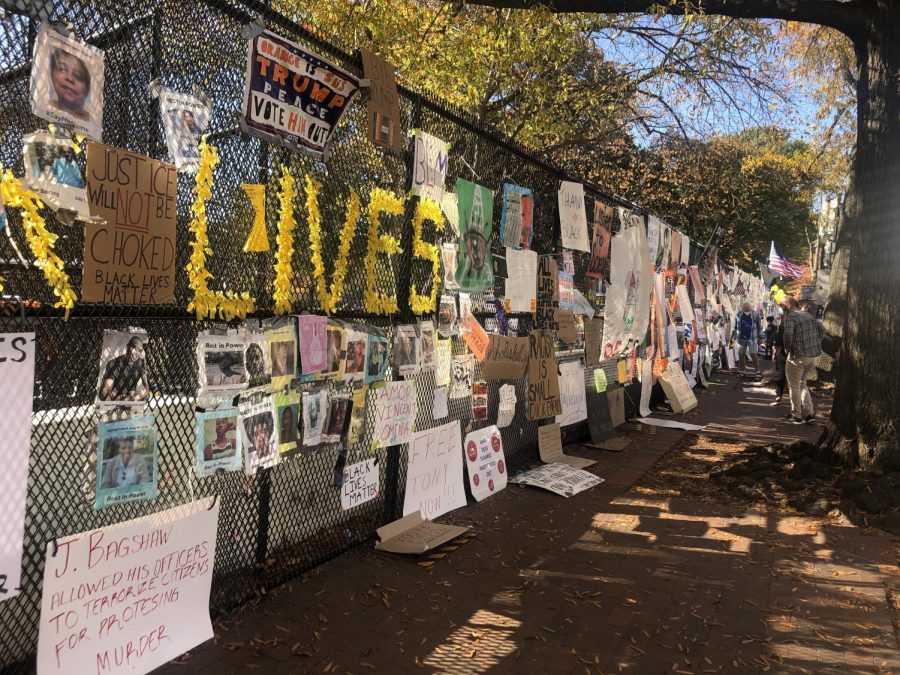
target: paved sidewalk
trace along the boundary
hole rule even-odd
[[[377,553],[368,546],[358,548],[318,568],[216,625],[216,639],[159,672],[218,674],[259,670],[275,673],[617,673],[900,672],[900,664],[886,592],[887,586],[900,586],[895,541],[882,533],[832,525],[815,518],[778,516],[696,501],[663,499],[627,490],[654,462],[684,437],[683,432],[628,424],[631,445],[622,454],[572,448],[573,452],[599,460],[592,469],[607,480],[597,488],[568,499],[538,490],[511,486],[485,501],[448,514],[444,521],[472,525],[476,538],[427,569],[401,558]],[[808,427],[791,428],[812,435]]]

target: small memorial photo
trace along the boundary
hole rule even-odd
[[[336,443],[342,440],[344,434],[349,425],[351,416],[352,404],[352,398],[345,396],[334,396],[329,399],[326,420],[321,438],[321,442],[330,443]]]
[[[97,406],[106,408],[142,405],[149,401],[150,393],[145,356],[145,347],[148,341],[146,332],[141,329],[134,329],[129,331],[105,330],[102,344]]]
[[[273,378],[280,377],[293,377],[295,369],[295,341],[291,340],[284,340],[271,342],[271,351],[272,373]]]
[[[38,117],[71,128],[77,133],[100,142],[102,133],[104,74],[104,55],[102,51],[90,45],[64,36],[45,26],[39,31],[35,45],[31,76],[31,96],[33,113]]]
[[[100,509],[125,502],[155,498],[157,491],[157,447],[153,416],[144,416],[116,422],[101,422],[98,431],[97,458],[97,483],[95,501],[95,508]]]
[[[247,372],[244,364],[246,347],[246,342],[242,335],[221,335],[199,334],[198,339],[198,362],[200,366],[200,379],[201,391],[213,393],[218,392],[236,391],[245,387],[248,381]]]
[[[266,339],[264,334],[258,333],[250,333],[244,355],[244,362],[249,382],[251,388],[262,386],[270,382],[271,376],[271,369]]]
[[[220,471],[230,471],[240,469],[243,461],[241,449],[241,438],[238,432],[238,408],[226,408],[197,414],[196,471],[198,477],[205,477]]]
[[[199,142],[208,125],[210,116],[209,107],[201,100],[193,96],[182,94],[163,88],[159,96],[162,116],[168,148],[177,170],[194,174],[199,164]]]
[[[341,326],[330,323],[327,327],[326,364],[326,368],[324,374],[331,377],[339,377],[343,361],[343,352],[344,330]]]
[[[402,375],[413,374],[419,370],[419,338],[415,325],[401,325],[396,328],[394,339],[393,362],[398,373]]]
[[[261,400],[254,403],[246,403],[242,401],[239,407],[240,411],[240,426],[244,450],[245,472],[249,474],[255,473],[256,469],[272,466],[277,463],[279,457],[276,447],[275,424],[272,397],[268,395]]]
[[[435,328],[432,320],[422,321],[419,326],[420,335],[421,357],[421,362],[423,370],[434,370],[436,367],[436,355]]]
[[[26,183],[50,207],[57,210],[62,209],[75,212],[80,219],[87,220],[90,216],[84,173],[76,155],[74,142],[69,139],[55,136],[47,132],[36,132],[23,138],[23,151]]]
[[[344,370],[343,379],[354,380],[363,378],[366,372],[366,362],[368,343],[367,334],[363,332],[350,329],[347,329],[346,334],[347,338],[346,355],[344,366]]]
[[[296,392],[288,392],[274,395],[275,414],[278,436],[277,442],[279,452],[283,454],[297,449],[301,419],[300,402],[300,394]]]
[[[385,379],[386,371],[388,363],[387,352],[387,337],[380,335],[368,334],[368,361],[366,371],[365,380],[366,384]]]

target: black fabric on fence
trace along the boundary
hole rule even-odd
[[[250,479],[239,471],[197,480],[194,471],[196,364],[195,339],[208,325],[185,312],[191,296],[184,267],[188,263],[193,176],[179,175],[176,304],[171,307],[121,306],[80,303],[65,322],[40,269],[19,259],[33,260],[17,209],[9,209],[9,237],[0,234],[0,275],[6,278],[5,294],[42,304],[0,319],[0,332],[33,331],[37,334],[34,412],[21,595],[0,603],[0,668],[10,673],[30,672],[36,647],[45,543],[55,538],[130,519],[195,499],[219,496],[221,507],[211,603],[213,613],[225,611],[371,537],[376,528],[401,514],[406,465],[405,447],[379,450],[383,486],[378,498],[344,513],[340,510],[338,490],[330,485],[337,449],[306,457],[295,457]],[[397,158],[374,147],[365,137],[365,104],[356,101],[335,133],[327,165],[239,133],[236,118],[242,95],[247,47],[241,28],[260,13],[270,29],[329,57],[359,75],[359,61],[259,2],[156,0],[56,0],[54,19],[70,23],[80,37],[106,51],[103,142],[164,160],[167,155],[158,103],[150,97],[149,84],[153,79],[178,92],[205,91],[212,103],[210,138],[221,156],[208,206],[211,288],[248,292],[259,300],[259,317],[271,316],[274,254],[242,252],[253,213],[240,183],[266,183],[267,232],[274,249],[278,210],[277,193],[282,164],[297,178],[295,246],[292,283],[293,312],[319,312],[309,254],[307,216],[303,195],[304,175],[313,174],[322,185],[323,258],[330,278],[350,189],[357,191],[365,205],[374,186],[404,194],[410,186],[410,151]],[[95,512],[82,488],[98,416],[94,406],[103,330],[140,326],[148,331],[147,360],[159,438],[159,497]],[[558,253],[557,188],[564,174],[432,98],[403,89],[401,93],[402,129],[422,128],[450,145],[449,187],[461,176],[497,190],[505,180],[533,189],[535,194],[535,251]],[[32,51],[40,23],[8,12],[0,21],[0,166],[23,176],[22,136],[48,126],[30,113],[29,86]],[[406,302],[411,282],[421,289],[430,285],[430,268],[420,260],[413,261],[409,217],[383,217],[383,231],[398,237],[405,253],[378,263],[378,278],[394,280],[401,313],[390,318],[365,316],[365,210],[352,245],[344,295],[337,317],[385,328],[414,319]],[[502,433],[508,467],[512,473],[537,461],[537,424],[524,419],[525,382],[517,383],[517,417]],[[46,209],[47,228],[60,236],[55,246],[76,291],[80,291],[83,226],[62,224]],[[463,432],[496,420],[499,382],[489,382],[489,420],[472,422],[470,399],[450,400],[450,419],[462,420]],[[417,376],[418,428],[432,427],[433,372]],[[587,214],[592,214],[595,197],[614,204],[622,202],[588,184]],[[371,419],[366,437],[349,451],[348,464],[367,457]],[[575,252],[576,287],[588,264],[588,254]],[[586,422],[565,429],[567,441],[587,436]],[[498,251],[499,205],[495,207],[493,248]],[[609,382],[615,382],[615,363],[603,363]],[[520,316],[519,333],[526,334],[529,318]],[[463,342],[454,339],[454,353],[464,352]],[[0,385],[0,411],[6,394]],[[502,281],[494,289],[502,297]]]

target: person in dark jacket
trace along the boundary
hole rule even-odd
[[[774,356],[776,376],[776,381],[775,385],[776,395],[770,406],[777,406],[781,401],[787,386],[786,371],[787,354],[784,347],[784,323],[783,318],[775,330],[772,340],[772,350],[774,350]]]

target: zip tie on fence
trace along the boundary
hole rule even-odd
[[[211,511],[215,507],[218,500],[218,493],[216,493],[213,497],[212,503],[210,505],[207,509],[207,511]]]
[[[55,536],[52,541],[53,546],[52,557],[56,557],[56,556],[58,552],[58,546],[57,539]]]

